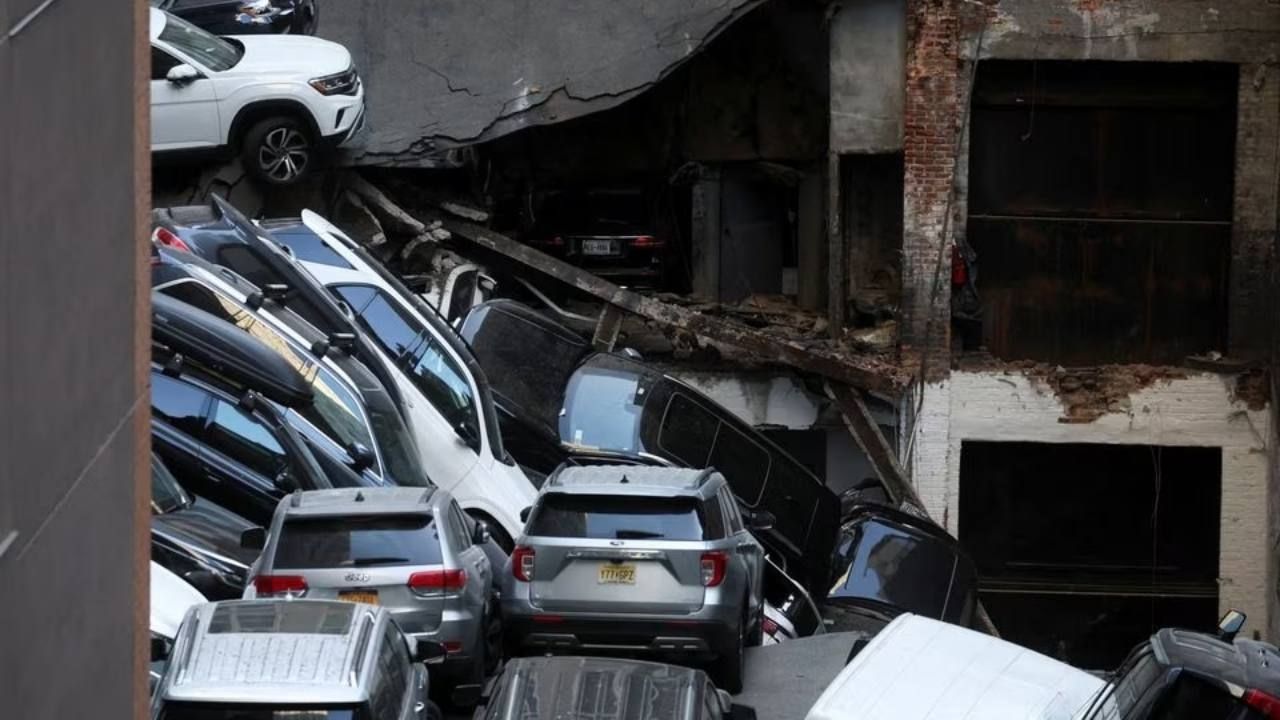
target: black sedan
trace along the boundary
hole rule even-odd
[[[151,4],[210,32],[220,35],[239,35],[272,33],[315,34],[318,18],[317,0],[151,0]]]

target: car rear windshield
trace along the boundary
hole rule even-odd
[[[829,598],[859,598],[890,604],[910,612],[940,619],[945,611],[958,558],[956,552],[939,540],[919,536],[900,526],[868,520],[846,530],[837,550],[836,571],[841,573],[830,590]]]
[[[531,519],[528,534],[535,536],[616,539],[704,540],[704,532],[697,501],[692,498],[659,498],[628,496],[550,494],[544,497]]]
[[[431,517],[423,515],[382,515],[369,517],[305,518],[285,521],[276,545],[274,564],[275,568],[296,569],[440,564],[442,559],[437,529]]]
[[[244,705],[213,703],[171,703],[166,703],[159,717],[163,720],[368,720],[370,716],[366,708],[359,706],[304,706],[275,704],[269,705],[258,704]]]

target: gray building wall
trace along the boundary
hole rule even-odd
[[[147,613],[147,426],[149,403],[142,354],[147,348],[145,261],[140,233],[148,180],[146,86],[140,75],[150,65],[144,42],[146,2],[121,0],[0,0],[0,84],[6,98],[0,110],[0,453],[0,716],[16,718],[140,718],[145,710],[145,620]]]

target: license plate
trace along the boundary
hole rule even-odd
[[[611,240],[589,239],[583,241],[583,255],[608,255],[613,254],[613,246]]]
[[[375,605],[379,604],[378,595],[377,591],[344,591],[338,593],[338,599],[344,601],[356,603],[362,603]]]
[[[611,564],[603,564],[599,569],[598,584],[621,584],[634,585],[636,581],[636,569],[634,565],[630,564]]]

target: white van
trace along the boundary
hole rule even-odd
[[[1020,646],[958,626],[915,615],[903,613],[882,630],[861,650],[820,696],[807,715],[805,720],[1074,720],[1080,717],[1107,683],[1093,675]]]

